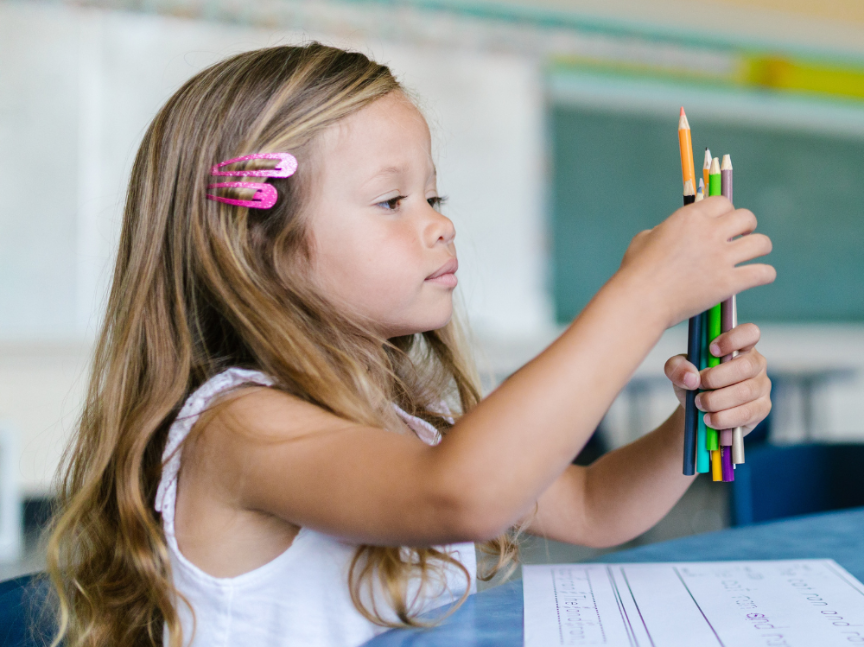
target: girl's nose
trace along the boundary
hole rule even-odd
[[[427,240],[432,245],[436,245],[439,241],[446,245],[450,244],[455,238],[456,233],[454,224],[450,219],[430,207],[432,212],[431,221],[427,229]]]

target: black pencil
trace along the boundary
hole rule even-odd
[[[694,475],[696,468],[696,441],[698,426],[698,418],[699,412],[695,405],[696,390],[689,390],[686,394],[683,464],[683,475]],[[702,329],[702,315],[698,314],[689,320],[688,331],[688,360],[696,366],[698,371],[700,364]],[[685,206],[694,203],[696,198],[692,181],[688,180],[684,186],[683,202]]]

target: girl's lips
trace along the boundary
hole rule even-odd
[[[456,258],[452,258],[443,265],[435,272],[425,279],[428,282],[432,282],[450,288],[456,287],[458,281],[454,273],[458,270],[458,261]]]
[[[428,276],[426,280],[436,279],[446,274],[451,274],[455,273],[458,269],[458,261],[456,258],[452,258],[443,265],[435,272],[429,276]]]
[[[447,287],[454,287],[458,284],[458,280],[455,274],[451,272],[443,274],[434,278],[430,278],[426,279],[426,282],[435,283]]]

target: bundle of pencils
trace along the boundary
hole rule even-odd
[[[734,481],[734,466],[744,462],[743,430],[739,428],[722,430],[716,430],[706,426],[704,417],[695,405],[696,391],[687,391],[685,411],[685,431],[683,465],[683,474],[688,475],[711,472],[714,481]],[[722,195],[733,201],[733,172],[730,155],[724,155],[722,163],[706,148],[703,172],[697,191],[693,157],[691,131],[685,112],[682,106],[679,121],[679,144],[682,168],[684,205],[702,200],[707,189],[708,196]],[[733,297],[690,319],[688,330],[688,358],[700,371],[732,359],[735,354],[720,358],[712,356],[709,350],[710,344],[722,333],[732,329],[737,325],[737,300]]]

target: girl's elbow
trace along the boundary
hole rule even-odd
[[[448,498],[444,507],[445,511],[443,516],[446,520],[449,533],[463,541],[484,542],[498,537],[506,531],[512,524],[508,514],[499,501],[489,501],[479,493],[469,491],[453,492]]]

